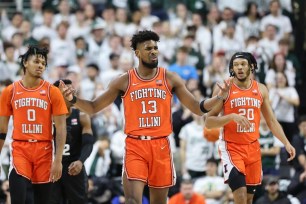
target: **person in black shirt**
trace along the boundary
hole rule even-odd
[[[66,123],[67,127],[67,136],[66,143],[64,147],[63,156],[62,160],[63,166],[62,178],[58,181],[53,184],[52,193],[52,198],[50,204],[54,204],[65,203],[66,200],[71,204],[83,204],[87,203],[87,176],[83,164],[90,154],[93,148],[94,138],[92,134],[91,123],[89,115],[84,113],[79,110],[72,107],[72,104],[66,101],[67,108],[69,111],[69,115],[67,115]],[[66,79],[62,81],[68,86],[72,86],[72,82],[70,80]],[[59,81],[57,81],[53,84],[58,87],[59,85]],[[54,134],[56,138],[56,129]]]

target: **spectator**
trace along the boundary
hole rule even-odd
[[[259,41],[258,43],[260,47],[262,47],[266,54],[267,52],[269,59],[272,59],[274,54],[278,51],[278,40],[276,37],[277,28],[272,24],[267,24],[266,27],[262,37]]]
[[[81,80],[81,86],[80,93],[81,97],[82,97],[88,100],[94,99],[97,96],[98,92],[102,90],[103,89],[103,85],[99,77],[100,70],[98,66],[95,64],[89,64],[86,66],[87,76],[87,77]]]
[[[286,16],[282,15],[281,10],[281,6],[279,0],[271,0],[269,6],[270,10],[270,14],[262,18],[260,28],[261,32],[263,32],[266,30],[266,26],[270,24],[275,26],[277,32],[276,35],[276,39],[278,40],[282,38],[286,38],[289,39],[292,31],[292,25],[289,18]]]
[[[14,12],[12,16],[10,25],[2,29],[2,37],[4,40],[5,41],[9,41],[11,40],[12,36],[15,32],[19,31],[21,25],[23,20],[23,16],[22,12],[17,11],[15,12]]]
[[[226,68],[226,64],[225,53],[223,52],[216,52],[218,53],[214,53],[212,61],[212,64],[211,64],[204,68],[203,73],[203,84],[206,90],[206,95],[209,96],[212,94],[213,87],[215,86],[217,82],[221,82],[228,77],[228,73]]]
[[[75,12],[75,21],[72,23],[70,25],[67,32],[67,36],[72,39],[78,38],[79,37],[88,38],[91,30],[90,25],[88,25],[85,21],[85,17],[84,10],[82,9],[77,9]]]
[[[271,89],[269,93],[269,97],[272,104],[271,105],[277,119],[280,123],[289,141],[292,141],[293,135],[297,133],[298,131],[296,124],[295,117],[295,109],[300,105],[300,101],[299,96],[295,88],[293,87],[288,86],[288,82],[287,78],[285,74],[281,72],[280,72],[276,74],[276,87]]]
[[[258,11],[258,7],[256,3],[254,2],[250,2],[247,4],[247,8],[245,12],[244,16],[239,17],[237,21],[237,26],[241,28],[238,30],[242,31],[241,35],[243,35],[244,40],[247,40],[249,37],[254,36],[259,37],[260,35],[260,17]]]
[[[259,129],[259,132],[260,136],[259,141],[261,149],[262,163],[262,167],[263,175],[266,176],[266,175],[271,176],[271,175],[276,176],[278,175],[279,164],[280,163],[275,160],[278,159],[279,161],[279,156],[281,148],[284,147],[282,143],[275,137],[274,136],[268,126],[264,118],[265,117],[261,117]]]
[[[24,14],[26,19],[31,22],[32,26],[35,27],[39,26],[43,24],[43,9],[42,11],[43,5],[43,0],[31,0],[30,3],[30,8],[25,10]]]
[[[192,204],[206,204],[205,199],[203,196],[193,191],[193,184],[191,180],[183,180],[180,185],[180,192],[170,197],[168,204],[187,204],[185,203]]]
[[[107,177],[111,161],[109,148],[110,142],[108,138],[104,136],[98,139],[95,143],[93,147],[93,149],[90,155],[87,159],[84,164],[85,168],[88,173],[88,175],[94,178],[98,177]]]
[[[105,70],[101,72],[100,76],[103,87],[107,87],[110,82],[117,76],[123,73],[123,72],[120,68],[119,59],[120,61],[120,55],[119,55],[115,53],[111,53],[109,56],[110,66],[110,68]]]
[[[288,192],[298,197],[300,201],[304,204],[306,200],[306,147],[306,115],[302,115],[299,119],[299,134],[296,134],[293,138],[293,146],[296,148],[297,156],[293,161],[293,166],[295,171],[295,175],[293,177],[289,186],[288,187]]]
[[[18,74],[20,70],[20,66],[19,65],[15,59],[15,51],[16,51],[15,47],[12,43],[6,42],[8,43],[4,43],[4,55],[0,58],[2,59],[0,62],[2,64],[0,67],[1,76],[0,74],[0,80],[4,80],[9,79],[13,81],[17,79],[18,79]]]
[[[255,203],[256,204],[275,204],[273,203],[282,204],[298,204],[300,203],[297,198],[294,197],[290,195],[288,195],[284,192],[281,192],[279,189],[279,183],[278,179],[274,177],[270,177],[267,182],[265,186],[266,194],[258,199]]]
[[[206,175],[206,163],[208,158],[212,157],[214,147],[213,143],[207,141],[203,135],[204,126],[204,122],[203,117],[198,116],[192,113],[193,121],[183,126],[179,134],[180,142],[181,159],[182,171],[183,178],[189,178],[193,179],[201,177]]]
[[[58,26],[61,22],[65,22],[69,24],[70,25],[75,23],[76,19],[75,15],[73,14],[71,14],[71,6],[69,0],[60,0],[57,6],[57,10],[60,12],[54,15],[54,22],[55,26]]]
[[[147,30],[152,30],[153,23],[158,22],[159,20],[159,18],[157,16],[151,15],[151,2],[148,0],[140,0],[138,3],[138,7],[141,13],[141,18],[140,25],[142,29]]]
[[[207,204],[222,204],[223,202],[223,198],[227,190],[227,186],[228,185],[224,184],[224,179],[221,177],[217,175],[218,165],[218,161],[213,158],[211,158],[207,160],[206,165],[206,176],[196,179],[195,183],[194,184],[194,191],[204,196]]]
[[[57,37],[57,34],[54,28],[54,20],[53,22],[54,13],[53,11],[49,9],[45,9],[43,12],[43,24],[39,26],[34,28],[32,32],[33,34],[33,38],[38,41],[39,41],[45,37],[50,38],[48,39],[53,39]]]
[[[168,68],[170,72],[171,71],[176,72],[181,78],[185,80],[185,82],[190,81],[191,86],[187,88],[193,89],[197,87],[198,81],[198,75],[194,66],[187,64],[188,54],[189,51],[188,48],[183,46],[178,49],[176,56],[176,63],[173,64]]]
[[[293,67],[291,62],[286,60],[284,54],[280,53],[276,53],[273,58],[269,69],[266,74],[265,80],[265,84],[266,84],[268,89],[272,89],[271,88],[276,86],[276,75],[278,72],[282,72],[286,75],[288,86],[294,87],[296,83],[295,80],[296,75],[295,70],[295,68]]]

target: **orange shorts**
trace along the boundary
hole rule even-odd
[[[46,183],[50,182],[50,174],[53,156],[53,145],[51,141],[34,142],[20,141],[12,141],[12,164],[17,173],[18,174],[32,181],[32,183]]]
[[[225,182],[227,182],[231,171],[234,167],[240,172],[244,174],[246,179],[246,185],[257,185],[261,184],[262,178],[262,167],[261,158],[260,145],[258,140],[250,144],[240,144],[232,143],[221,140],[219,142],[219,152],[222,162]]]
[[[158,188],[163,188],[170,187],[175,185],[176,177],[173,161],[172,154],[170,147],[170,143],[168,137],[152,140],[143,140],[135,139],[127,137],[126,142],[124,161],[124,170],[126,174],[128,179],[133,180],[138,180],[147,183],[149,187]]]

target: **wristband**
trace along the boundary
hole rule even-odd
[[[71,104],[75,104],[77,102],[77,98],[74,94],[73,96],[73,99],[69,101]]]
[[[203,113],[207,113],[209,111],[205,109],[204,105],[205,99],[201,101],[200,104],[200,109]]]
[[[7,133],[0,133],[0,139],[5,140]]]

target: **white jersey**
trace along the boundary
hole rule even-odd
[[[185,165],[188,170],[197,171],[205,171],[206,169],[206,163],[207,159],[211,158],[213,153],[213,148],[214,146],[212,142],[209,142],[204,138],[203,133],[203,126],[199,125],[194,121],[190,123],[189,123],[182,127],[179,136],[180,139],[185,141],[186,143],[186,161]]]
[[[202,195],[208,192],[220,191],[224,192],[222,194],[224,195],[227,189],[227,185],[225,183],[224,185],[224,180],[222,177],[218,176],[213,176],[215,177],[210,176],[206,176],[200,178],[195,181],[194,186],[193,188],[194,192],[198,193]],[[215,199],[205,198],[206,204],[221,204],[223,203],[221,198],[217,200],[218,199]]]

